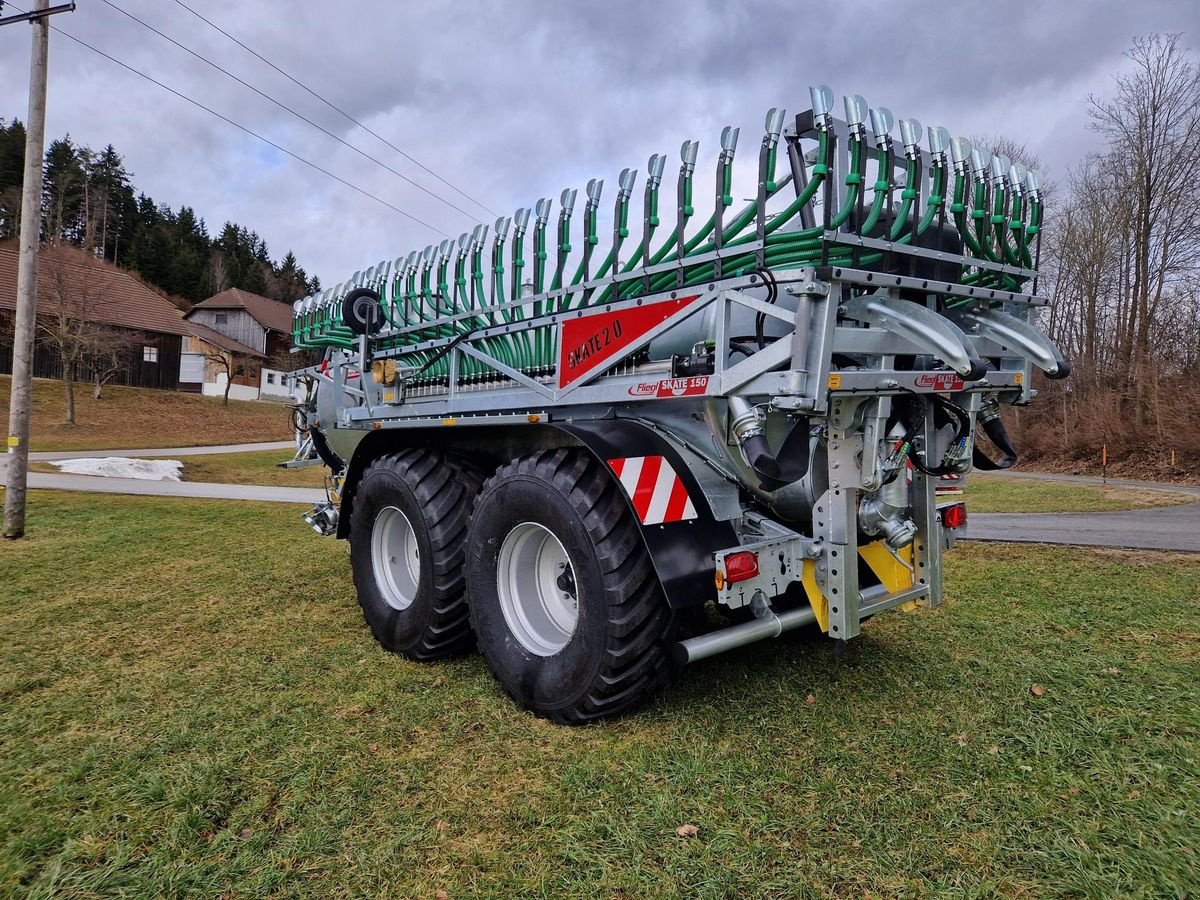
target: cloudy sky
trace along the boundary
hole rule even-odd
[[[1086,96],[1106,94],[1132,35],[1179,30],[1200,57],[1200,4],[1190,0],[1058,0],[1052,2],[768,2],[515,0],[477,5],[428,0],[246,3],[239,0],[186,0],[187,4],[485,206],[481,208],[399,155],[195,17],[178,0],[78,0],[78,11],[53,17],[56,26],[428,223],[423,226],[343,186],[60,35],[52,33],[48,139],[68,132],[80,143],[117,146],[139,186],[160,202],[192,205],[214,231],[228,218],[257,229],[277,257],[289,249],[328,285],[384,257],[391,258],[570,187],[582,188],[590,176],[607,179],[603,207],[611,207],[616,174],[626,165],[643,170],[651,152],[668,153],[671,175],[682,139],[700,139],[697,197],[710,197],[717,138],[724,124],[742,126],[741,172],[751,169],[767,107],[805,108],[808,84],[820,82],[961,135],[1004,134],[1027,143],[1056,178],[1093,146],[1086,115]],[[0,118],[26,117],[29,28],[0,27]],[[454,209],[297,119],[120,13],[124,9],[460,208]],[[31,0],[10,0],[5,12],[28,8]]]

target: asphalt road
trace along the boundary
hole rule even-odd
[[[971,514],[962,538],[970,540],[997,541],[1188,551],[1200,552],[1200,502],[1162,508],[1100,513],[978,514]]]
[[[193,482],[176,482],[31,472],[27,478],[30,489],[47,489],[154,496],[240,500],[305,504],[311,505],[325,498],[324,491],[319,489]],[[279,442],[184,448],[165,448],[130,450],[47,452],[31,453],[31,460],[42,461],[81,458],[113,457],[162,458],[168,459],[184,456],[269,450],[279,450],[281,462],[295,449],[292,441]],[[0,454],[0,484],[4,480],[7,468],[7,454]]]
[[[1127,511],[1092,513],[971,514],[965,532],[959,535],[965,539],[974,540],[1187,551],[1200,552],[1200,502],[1167,507]],[[1200,487],[1120,479],[1103,481],[1100,477],[1031,472],[1005,472],[999,475],[974,473],[969,477],[1047,481],[1095,486],[1106,484],[1113,487],[1191,495],[1200,500]]]

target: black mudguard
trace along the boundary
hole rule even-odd
[[[731,524],[714,518],[706,496],[676,448],[654,431],[638,423],[619,419],[603,419],[568,424],[552,423],[556,427],[579,441],[611,472],[609,460],[620,458],[659,455],[669,462],[685,486],[697,515],[696,519],[680,522],[646,525],[639,523],[640,530],[669,604],[673,608],[700,605],[716,597],[714,552],[738,545],[739,541]],[[638,520],[632,501],[622,489],[631,513]]]

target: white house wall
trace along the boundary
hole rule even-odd
[[[205,375],[205,358],[203,353],[191,352],[182,352],[181,357],[179,382],[188,384],[203,383]]]
[[[236,400],[259,400],[259,392],[257,388],[235,383],[230,387],[229,398]],[[215,382],[205,382],[202,387],[202,394],[208,396],[224,397],[225,384],[228,379],[224,373],[218,373]]]
[[[262,397],[269,397],[274,399],[299,401],[304,399],[305,393],[303,389],[297,385],[295,379],[289,380],[287,374],[281,371],[263,367],[260,374],[260,388]]]

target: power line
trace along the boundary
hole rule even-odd
[[[305,123],[432,197],[477,223],[478,217],[443,198],[407,176],[362,150],[268,94],[195,51],[108,0],[102,0],[105,4],[216,70]]]
[[[449,234],[383,199],[327,170],[315,163],[293,152],[258,133],[122,61],[117,59],[82,40],[54,26],[49,26],[56,32],[132,73],[141,77],[181,99],[191,104],[320,173],[407,218],[448,238]]]
[[[202,15],[180,0],[173,0],[180,6],[241,47],[249,53],[363,130],[462,196],[494,216],[499,215],[484,204],[460,189],[382,136],[305,84]]]

